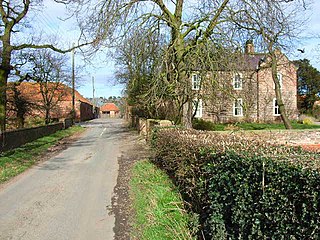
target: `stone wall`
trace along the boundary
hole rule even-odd
[[[284,130],[280,131],[273,131],[272,134],[272,141],[278,143],[282,144],[295,145],[305,145],[312,144],[310,145],[316,144],[320,144],[320,131],[318,130]]]
[[[0,135],[0,152],[6,151],[11,149],[16,148],[22,145],[35,140],[42,137],[52,134],[59,130],[62,130],[64,127],[64,123],[61,122],[57,123],[45,126],[42,126],[34,128],[29,128],[11,131],[6,132],[3,138],[3,134]],[[3,143],[4,140],[4,145]]]
[[[173,126],[172,122],[168,120],[164,120],[148,119],[136,117],[132,117],[130,125],[136,128],[140,135],[141,136],[147,140],[149,140],[151,136],[152,132],[152,130],[156,127],[166,127]]]

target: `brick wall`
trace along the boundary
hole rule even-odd
[[[60,122],[61,123],[52,124],[50,125],[33,128],[29,128],[11,131],[6,132],[5,135],[5,143],[3,146],[3,135],[0,135],[0,151],[6,151],[20,146],[29,142],[33,141],[37,139],[54,133],[59,130],[61,130],[64,128],[64,124]]]

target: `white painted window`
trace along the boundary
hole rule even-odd
[[[242,74],[240,73],[236,73],[233,78],[233,86],[235,90],[241,90],[242,88]]]
[[[192,90],[200,90],[200,87],[201,79],[199,75],[200,74],[192,74]]]
[[[201,118],[203,113],[202,99],[201,101],[201,99],[195,99],[193,102],[193,110],[195,114],[196,119],[197,118]]]
[[[233,109],[233,115],[236,116],[243,116],[243,103],[242,98],[239,98],[234,100]]]
[[[276,116],[280,116],[280,111],[279,106],[277,102],[277,100],[275,97],[273,100],[273,115]]]

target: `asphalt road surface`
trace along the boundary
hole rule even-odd
[[[71,146],[54,157],[32,168],[0,188],[0,239],[57,240],[108,240],[113,239],[114,235],[113,229],[115,221],[114,215],[108,210],[111,205],[111,200],[118,173],[118,159],[121,155],[121,149],[125,144],[124,135],[128,134],[123,126],[123,122],[118,119],[97,119],[83,125],[88,128],[79,140],[71,144]]]

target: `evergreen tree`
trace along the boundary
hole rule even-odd
[[[315,101],[319,100],[320,88],[320,72],[314,67],[310,64],[310,60],[306,59],[299,60],[295,61],[295,64],[299,67],[298,72],[298,96],[299,94],[298,103],[298,107],[301,113],[313,113],[313,109]]]

